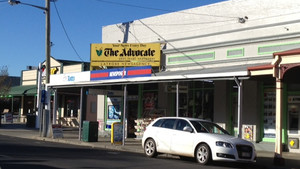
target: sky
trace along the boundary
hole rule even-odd
[[[50,7],[51,25],[51,33],[50,38],[52,43],[51,52],[51,56],[57,59],[90,62],[90,44],[95,43],[102,43],[101,30],[103,26],[136,20],[168,13],[215,3],[226,0],[57,0],[51,3]],[[27,69],[27,66],[36,66],[45,61],[45,15],[41,9],[36,8],[22,4],[14,5],[10,5],[7,0],[0,0],[0,69],[7,67],[9,76],[21,76],[21,71]],[[38,6],[45,7],[45,0],[21,0],[21,3],[32,4]]]

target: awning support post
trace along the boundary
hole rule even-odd
[[[44,137],[50,137],[51,135],[52,126],[51,119],[51,93],[52,89],[48,86],[46,86],[46,101],[45,105],[46,103],[45,113],[43,117],[44,119],[45,117],[44,125],[43,123],[44,127],[43,129],[45,129],[44,133]]]
[[[242,80],[240,80],[236,77],[234,77],[235,83],[237,84],[238,88],[238,132],[237,134],[238,138],[242,138],[241,133],[242,135],[242,111],[243,99]]]
[[[179,117],[179,82],[177,82],[176,85],[176,117]]]
[[[36,104],[37,102],[36,109],[37,107],[36,118],[36,126],[34,127],[39,128],[39,131],[41,137],[41,133],[42,125],[41,127],[42,121],[42,110],[43,106],[41,102],[41,98],[42,82],[42,63],[39,63],[38,72],[38,80],[37,84],[38,82],[37,89],[37,100]]]
[[[57,98],[58,100],[57,93],[57,89],[52,90],[54,91],[54,95],[53,102],[54,103],[53,106],[53,119],[52,124],[57,124],[57,106],[58,102]]]
[[[82,125],[83,119],[82,121],[83,115],[83,110],[82,112],[83,108],[83,101],[84,89],[85,88],[81,87],[80,92],[80,112],[79,127],[79,139],[78,137],[79,141],[81,141],[82,131]]]
[[[276,79],[276,124],[275,122],[276,127],[275,132],[276,130],[275,145],[275,151],[273,163],[278,166],[282,166],[285,165],[285,160],[282,156],[282,115],[283,111],[282,107],[283,107],[282,103],[283,95],[283,80],[282,82],[283,73],[280,68],[282,68],[280,66],[282,59],[279,55],[275,55],[273,54],[275,57],[272,63],[273,67],[273,77],[277,78]]]
[[[122,146],[126,145],[125,144],[125,139],[126,133],[125,134],[126,129],[125,131],[126,123],[126,110],[127,96],[127,86],[125,83],[124,88],[124,96],[123,111],[123,131]]]

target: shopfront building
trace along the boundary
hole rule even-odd
[[[183,80],[177,75],[184,75],[188,81],[207,80],[214,82],[213,100],[213,121],[218,122],[233,134],[244,133],[242,136],[251,140],[268,142],[283,143],[285,149],[292,149],[291,146],[298,145],[298,140],[289,140],[291,133],[297,133],[297,103],[298,83],[296,76],[297,68],[290,69],[290,66],[280,71],[288,70],[285,76],[292,74],[290,78],[283,78],[283,81],[278,82],[281,78],[275,75],[272,68],[267,69],[263,66],[279,62],[272,53],[300,48],[299,15],[295,6],[299,6],[299,2],[289,0],[284,2],[279,0],[273,1],[243,0],[245,1],[228,1],[172,13],[138,20],[128,23],[127,32],[135,32],[134,36],[128,33],[127,43],[140,42],[158,42],[165,44],[162,50],[163,59],[160,72],[155,75],[167,76],[176,80]],[[123,31],[114,25],[103,26],[102,43],[115,43],[124,36]],[[251,70],[252,67],[262,67],[261,72],[269,75],[258,76]],[[297,62],[295,59],[287,59],[286,63],[296,66]],[[234,15],[239,20],[223,21]],[[193,13],[210,14],[198,16]],[[201,25],[192,21],[202,21]],[[213,16],[217,12],[219,17]],[[248,73],[241,74],[244,70]],[[184,99],[179,103],[185,103]],[[122,27],[121,23],[116,25]],[[283,89],[278,91],[278,87]]]
[[[276,129],[278,128],[282,129],[281,137],[283,145],[283,150],[288,150],[292,152],[300,152],[299,149],[299,102],[298,104],[300,84],[298,78],[300,71],[299,57],[300,51],[299,49],[292,50],[274,53],[274,60],[271,64],[262,66],[253,67],[249,69],[253,76],[260,76],[264,78],[268,76],[272,76],[273,80],[270,80],[269,84],[264,86],[265,87],[263,91],[264,92],[263,123],[263,141],[269,141],[276,142],[276,139],[279,137]],[[275,123],[281,118],[281,124]]]
[[[114,106],[108,105],[115,102],[109,99],[109,94],[98,94],[85,105],[93,112],[102,113],[102,116],[83,116],[93,120],[101,120],[101,131],[109,131],[110,109],[122,114],[124,109],[127,121],[127,132],[136,137],[141,137],[144,127],[154,118],[161,116],[181,116],[202,118],[216,122],[228,130],[232,134],[254,142],[267,142],[276,143],[276,151],[280,154],[283,149],[295,152],[299,152],[299,83],[297,76],[299,72],[298,58],[293,53],[291,57],[280,57],[287,54],[278,52],[300,48],[299,14],[295,12],[300,3],[290,0],[284,2],[278,0],[272,1],[245,0],[241,1],[228,1],[210,5],[139,20],[130,22],[125,31],[135,32],[135,36],[128,34],[127,42],[119,43],[120,39],[123,39],[124,32],[114,25],[104,26],[102,32],[102,43],[124,47],[153,43],[159,43],[161,52],[157,65],[152,67],[151,76],[126,78],[123,69],[133,66],[148,66],[145,62],[150,60],[131,61],[132,57],[124,63],[109,59],[99,60],[103,54],[114,57],[124,51],[129,55],[132,51],[120,49],[110,50],[104,50],[105,46],[96,46],[90,50],[98,58],[91,65],[92,71],[110,70],[120,66],[119,79],[102,79],[105,74],[91,75],[89,80],[67,84],[49,84],[53,88],[73,87],[96,88],[101,88],[102,92],[117,91],[121,93],[117,96],[124,100],[124,96],[129,96],[125,105],[121,100]],[[239,20],[226,21],[225,25],[221,17],[190,15],[186,13],[208,13],[212,11],[218,11],[221,16],[236,16]],[[200,20],[204,22],[201,26],[188,24],[187,21]],[[175,22],[184,23],[179,27],[165,23]],[[124,95],[125,86],[132,89],[125,90],[129,93]],[[166,24],[164,28],[157,25]],[[151,61],[157,61],[155,56]]]

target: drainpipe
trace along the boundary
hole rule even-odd
[[[241,80],[240,80],[236,77],[234,77],[234,79],[238,87],[238,134],[237,132],[238,138],[243,138],[241,137],[242,131],[242,113],[243,97],[242,82]]]

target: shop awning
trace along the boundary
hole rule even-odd
[[[37,92],[37,86],[35,85],[28,85],[26,86],[17,86],[11,87],[9,92],[8,95],[15,96],[33,95],[35,95]]]
[[[156,74],[156,76],[161,77],[178,76],[182,76],[187,78],[188,79],[208,79],[212,80],[219,79],[233,79],[233,77],[248,77],[249,75],[247,68],[253,65],[237,65],[235,66],[228,66],[224,67],[220,66],[221,67],[205,68],[189,69],[183,70],[171,71],[167,71],[161,72]]]
[[[250,73],[248,67],[258,66],[267,63],[259,63],[255,64],[249,64],[229,66],[224,66],[208,68],[204,68],[200,66],[198,68],[182,69],[175,70],[169,71],[169,70],[156,73],[152,73],[152,77],[145,77],[127,78],[107,80],[91,81],[86,81],[69,83],[51,84],[51,79],[50,82],[49,87],[53,88],[76,87],[83,87],[99,85],[99,86],[104,85],[110,85],[133,84],[151,83],[168,82],[184,81],[195,80],[233,80],[236,78],[242,79],[246,79],[250,78]]]

